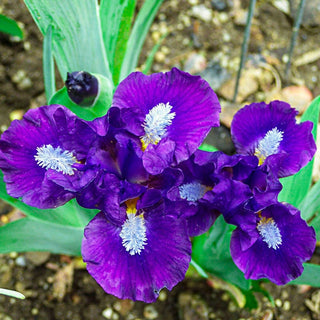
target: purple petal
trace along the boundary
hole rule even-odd
[[[208,207],[208,206],[200,204],[198,209],[197,210],[196,214],[192,215],[186,219],[187,221],[187,225],[188,235],[191,237],[197,236],[202,234],[208,231],[209,229],[214,223],[220,214],[218,211]]]
[[[191,258],[191,244],[189,239],[186,234],[185,225],[180,223],[180,221],[173,218],[161,215],[151,214],[145,220],[147,243],[139,254],[130,255],[123,246],[121,236],[120,238],[121,227],[113,224],[108,221],[103,213],[99,213],[88,225],[85,229],[85,235],[82,244],[82,253],[84,261],[86,262],[88,271],[108,294],[112,294],[122,299],[141,300],[147,302],[154,302],[158,296],[161,289],[165,287],[170,290],[180,281],[184,278]]]
[[[80,205],[86,208],[97,208],[108,212],[110,211],[114,217],[119,217],[120,197],[121,181],[118,177],[111,173],[105,173],[99,175],[93,182],[84,189],[77,193],[76,199]]]
[[[162,173],[164,169],[168,167],[169,165],[173,163],[173,159],[175,147],[175,142],[167,139],[166,139],[157,145],[148,145],[148,152],[144,153],[142,158],[143,160],[143,164],[147,171],[152,174],[155,175]]]
[[[72,198],[70,191],[76,191],[81,187],[89,182],[96,174],[91,174],[85,175],[85,169],[79,170],[75,168],[85,161],[86,156],[89,149],[96,137],[95,133],[86,122],[80,119],[65,107],[58,105],[52,105],[30,110],[24,115],[23,120],[16,120],[12,122],[8,130],[2,134],[0,142],[0,167],[4,173],[4,180],[7,184],[7,190],[10,195],[16,197],[22,197],[27,204],[41,208],[52,208],[62,204]],[[67,171],[58,165],[58,169],[52,167],[52,162],[48,160],[41,167],[41,160],[37,160],[35,156],[39,156],[39,152],[54,152],[61,155],[66,152],[69,163],[67,163]],[[55,174],[48,173],[51,170],[55,170]]]
[[[268,155],[265,160],[269,166],[278,166],[278,177],[283,177],[291,175],[297,172],[311,160],[315,152],[316,148],[314,140],[311,132],[313,124],[308,121],[297,125],[295,117],[298,112],[288,104],[280,101],[274,101],[269,104],[262,103],[254,103],[246,106],[237,112],[233,119],[231,130],[232,137],[238,153],[252,155],[256,153],[260,142],[266,137],[268,133],[277,132],[278,136],[274,133],[275,141],[273,142],[268,141]],[[283,154],[287,155],[284,159]]]
[[[139,72],[132,73],[120,83],[115,93],[112,106],[121,109],[121,115],[125,123],[128,123],[127,129],[134,134],[141,137],[145,134],[143,126],[147,114],[155,107],[160,104],[169,104],[172,108],[171,113],[176,113],[171,123],[166,126],[166,132],[159,142],[161,145],[163,137],[175,142],[174,160],[178,163],[188,158],[200,145],[212,126],[219,126],[219,114],[221,107],[215,94],[206,81],[197,76],[192,76],[175,68],[173,68],[170,72],[154,74],[147,76]],[[150,152],[147,147],[146,153]]]
[[[250,247],[246,248],[241,245],[244,238],[247,237],[241,227],[237,228],[233,233],[231,241],[231,254],[234,261],[240,270],[244,272],[246,278],[254,279],[267,278],[278,285],[282,285],[300,276],[303,270],[302,263],[311,258],[315,247],[316,241],[314,229],[308,226],[305,221],[301,219],[299,211],[290,205],[279,204],[270,206],[261,212],[261,215],[266,218],[272,218],[276,225],[280,233],[281,237],[276,249],[269,245],[256,228],[251,231],[256,233],[256,240]]]

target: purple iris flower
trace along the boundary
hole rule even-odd
[[[302,263],[311,258],[316,244],[316,239],[314,229],[307,225],[305,221],[301,219],[299,210],[288,204],[283,204],[279,203],[270,206],[256,213],[248,211],[242,210],[232,222],[239,227],[233,231],[230,245],[231,255],[235,263],[244,274],[247,279],[254,279],[267,278],[278,285],[283,285],[301,275],[303,270]]]
[[[119,219],[114,220],[107,214],[100,212],[88,225],[85,229],[82,245],[82,253],[83,259],[87,264],[87,270],[106,292],[123,299],[141,300],[147,302],[152,302],[156,300],[162,288],[172,289],[177,283],[183,280],[191,259],[191,243],[186,231],[185,220],[175,218],[166,214],[162,203],[152,206],[145,203],[143,198],[128,200],[121,205]]]
[[[233,211],[237,209],[240,205],[244,205],[252,195],[248,186],[242,182],[233,180],[229,174],[231,170],[239,164],[242,158],[238,155],[234,156],[230,156],[226,155],[221,152],[207,152],[198,150],[187,160],[182,162],[177,166],[182,172],[184,177],[179,184],[173,185],[167,194],[167,198],[171,201],[167,204],[167,211],[171,214],[179,216],[179,218],[186,218],[188,227],[188,232],[189,236],[197,236],[207,231],[213,224],[220,213]],[[228,173],[226,175],[225,169]]]
[[[97,208],[106,212],[110,212],[113,215],[118,215],[120,204],[129,199],[138,197],[146,191],[146,182],[149,178],[149,174],[144,168],[141,157],[142,152],[139,139],[121,129],[115,129],[110,126],[105,135],[100,137],[96,140],[87,157],[87,164],[97,169],[97,173],[96,178],[84,188],[77,193],[77,200],[81,206],[88,208]],[[158,197],[155,202],[159,200]]]
[[[14,197],[21,197],[26,204],[43,209],[57,207],[65,203],[75,196],[75,193],[92,180],[96,174],[95,170],[85,165],[88,150],[97,136],[88,123],[80,119],[65,107],[60,105],[51,105],[30,110],[25,114],[22,120],[16,120],[12,122],[8,130],[3,133],[0,140],[0,167],[3,171],[8,194]]]
[[[260,166],[253,170],[248,178],[242,181],[249,186],[254,196],[248,201],[247,207],[254,211],[258,211],[262,209],[278,202],[278,197],[279,193],[282,189],[282,186],[274,170],[270,170],[265,166]]]
[[[171,187],[180,183],[183,178],[181,170],[177,168],[166,168],[160,175],[152,175],[144,168],[141,156],[143,152],[141,148],[140,140],[125,130],[110,126],[106,135],[98,138],[88,154],[87,159],[87,164],[95,168],[98,172],[95,179],[84,188],[77,193],[77,200],[80,205],[87,208],[97,208],[111,215],[115,218],[118,217],[120,205],[129,199],[135,198],[144,195],[145,203],[147,198],[150,205],[160,201]]]
[[[274,101],[269,104],[263,102],[250,104],[238,111],[234,117],[231,127],[232,138],[238,153],[258,156],[260,165],[265,165],[275,170],[279,178],[288,176],[296,173],[311,160],[316,150],[316,146],[311,132],[313,124],[309,121],[297,124],[295,118],[298,112],[287,103],[280,101]]]
[[[278,202],[277,197],[282,188],[282,186],[273,170],[266,166],[258,166],[258,158],[255,156],[246,156],[239,154],[231,156],[220,154],[216,159],[216,166],[218,169],[216,174],[224,176],[224,177],[235,181],[239,181],[248,186],[252,194],[245,204],[246,208],[249,208],[254,211],[260,210],[270,205]],[[233,214],[233,211],[227,210],[223,210],[222,212],[228,215]],[[203,163],[203,160],[198,159],[197,162]]]
[[[194,76],[174,68],[170,72],[147,75],[137,72],[131,74],[119,84],[114,95],[112,106],[120,109],[121,118],[126,125],[126,129],[140,139],[144,152],[142,157],[144,165],[150,174],[159,174],[167,167],[188,159],[197,149],[213,126],[219,126],[219,113],[221,108],[216,95],[206,81],[198,76]]]

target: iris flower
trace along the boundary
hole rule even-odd
[[[52,105],[30,110],[24,115],[23,120],[16,120],[12,122],[8,130],[3,133],[0,140],[0,167],[4,174],[8,194],[16,198],[21,197],[26,204],[43,209],[59,207],[75,196],[75,193],[92,180],[97,172],[85,165],[86,157],[91,145],[97,136],[90,124],[80,119],[65,107],[60,105]]]
[[[221,108],[216,95],[206,81],[198,76],[194,76],[174,68],[170,71],[165,73],[158,73],[150,75],[145,75],[140,72],[132,73],[120,83],[115,92],[111,107],[120,109],[121,117],[128,131],[140,138],[141,142],[141,147],[144,152],[142,159],[145,167],[150,174],[159,174],[167,167],[188,159],[194,153],[213,126],[219,126],[219,113]]]
[[[279,178],[288,176],[296,173],[311,160],[316,150],[316,146],[311,131],[313,126],[312,122],[308,121],[298,124],[295,118],[298,112],[287,103],[280,101],[274,101],[269,104],[263,102],[250,104],[238,111],[235,115],[232,122],[231,129],[232,138],[238,153],[257,156],[259,160],[259,164],[267,166],[276,172]]]
[[[283,285],[301,275],[303,270],[302,263],[311,258],[316,244],[316,239],[314,229],[306,224],[306,223],[300,216],[299,210],[288,204],[283,204],[279,203],[270,206],[256,213],[244,210],[236,216],[234,222],[238,227],[233,232],[230,245],[231,255],[235,263],[244,274],[247,279],[255,279],[266,278],[278,285]]]
[[[115,219],[102,211],[91,221],[85,229],[82,245],[82,253],[83,259],[87,264],[87,270],[106,292],[122,299],[140,300],[146,302],[152,302],[156,300],[161,289],[166,288],[170,290],[179,282],[183,280],[191,259],[191,243],[186,231],[185,220],[180,220],[166,214],[162,203],[151,206],[143,198],[129,199],[121,205],[119,218]]]
[[[207,231],[212,225],[220,214],[224,212],[230,212],[236,210],[240,205],[244,205],[252,194],[248,186],[241,182],[232,179],[230,173],[240,163],[242,158],[238,155],[234,156],[230,156],[226,155],[221,152],[208,152],[197,150],[188,160],[181,162],[177,167],[183,172],[183,180],[178,184],[171,187],[167,194],[167,198],[171,201],[167,206],[168,212],[181,218],[186,218],[187,222],[189,236],[197,236]]]

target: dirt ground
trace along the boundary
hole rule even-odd
[[[189,72],[201,75],[207,79],[217,93],[223,106],[222,125],[211,136],[218,148],[229,153],[233,151],[228,129],[232,115],[243,103],[280,98],[289,101],[302,112],[311,99],[320,94],[319,70],[320,66],[319,40],[320,36],[320,2],[316,0],[308,2],[295,50],[291,76],[287,81],[284,74],[295,11],[298,1],[258,1],[252,26],[248,62],[243,74],[236,103],[232,103],[235,76],[238,65],[247,9],[249,1],[231,0],[168,0],[163,3],[149,34],[140,61],[142,66],[152,47],[164,33],[168,33],[157,54],[151,72],[166,70],[176,66]],[[88,274],[79,260],[75,258],[45,253],[14,253],[0,256],[0,287],[14,289],[24,293],[27,298],[22,301],[0,295],[0,320],[37,320],[123,319],[195,320],[216,319],[265,319],[312,320],[320,319],[320,291],[306,286],[293,286],[277,287],[270,284],[266,285],[275,299],[275,308],[263,297],[258,294],[259,308],[252,310],[240,309],[227,292],[212,287],[203,279],[192,277],[187,278],[170,292],[164,290],[155,304],[120,300],[105,293]],[[0,33],[0,128],[2,133],[9,125],[11,120],[20,116],[29,108],[45,105],[42,71],[42,38],[22,0],[0,0],[0,12],[18,21],[26,34],[22,42]],[[0,211],[2,221],[17,213],[9,206],[1,202]],[[287,10],[281,9],[275,3],[287,4]],[[62,80],[57,77],[57,87],[62,87]]]

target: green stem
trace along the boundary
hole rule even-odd
[[[247,50],[250,37],[250,33],[251,25],[255,7],[256,1],[257,0],[250,0],[249,8],[244,36],[244,37],[241,50],[241,58],[239,67],[237,75],[235,89],[234,93],[233,102],[235,102],[238,93],[239,83],[241,75],[242,70],[246,59]]]
[[[306,2],[305,0],[301,0],[299,6],[294,25],[290,44],[288,61],[286,65],[285,75],[285,79],[288,80],[290,70],[291,66],[292,57],[294,48],[295,47],[299,29],[300,29],[300,27],[303,15],[305,3]]]

